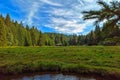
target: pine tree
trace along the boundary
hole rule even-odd
[[[88,37],[87,44],[91,46],[91,45],[95,45],[95,35],[93,31],[91,31],[88,35]]]
[[[94,33],[95,35],[95,43],[96,45],[100,42],[102,38],[101,35],[101,31],[99,25],[96,25]]]
[[[7,45],[6,38],[6,34],[5,25],[3,21],[3,19],[2,21],[0,17],[0,46],[6,46]]]
[[[5,23],[7,27],[11,27],[11,19],[9,14],[7,14],[5,19]]]
[[[109,4],[108,4],[105,2],[101,0],[97,2],[101,7],[101,9],[96,11],[96,10],[85,11],[81,12],[84,14],[83,18],[85,19],[83,20],[92,19],[96,19],[95,23],[99,23],[104,21],[105,20],[112,22],[109,24],[117,25],[115,24],[119,23],[120,19],[120,2],[116,1],[113,1]]]
[[[33,46],[37,46],[37,36],[36,31],[34,25],[30,30],[32,43]]]
[[[31,36],[29,31],[26,30],[25,33],[25,39],[24,46],[31,46],[32,44]]]
[[[44,45],[45,41],[46,40],[44,40],[42,32],[39,33],[38,45],[40,46],[44,46],[45,44]]]
[[[18,43],[19,41],[18,45],[20,46],[24,46],[25,38],[25,33],[23,25],[23,23],[21,22],[18,27],[18,34],[17,32],[18,36]]]

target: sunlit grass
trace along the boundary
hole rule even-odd
[[[86,73],[95,73],[102,74],[111,73],[120,73],[120,47],[118,46],[113,46],[115,47],[109,46],[111,47],[96,46],[88,47],[90,46],[76,47],[72,46],[70,47],[8,47],[0,48],[0,72],[3,73],[21,73],[25,72],[44,71],[56,71],[67,72]]]

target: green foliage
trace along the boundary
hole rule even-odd
[[[5,23],[7,27],[11,27],[11,21],[10,16],[11,15],[7,14],[5,19]]]
[[[24,26],[22,22],[18,23],[17,21],[12,21],[9,14],[6,14],[8,15],[4,18],[1,14],[0,19],[0,46],[71,46],[88,45],[90,46],[95,45],[120,45],[119,38],[120,40],[120,29],[119,24],[114,21],[116,20],[109,20],[104,23],[103,27],[100,28],[99,25],[96,26],[94,31],[92,31],[89,33],[85,35],[79,35],[79,36],[75,34],[71,35],[68,35],[56,33],[43,33],[40,31],[35,27],[33,26],[31,29],[29,25]],[[93,16],[98,13],[85,12],[90,16],[86,16],[89,17],[93,15]],[[103,5],[103,3],[100,2],[99,4]],[[107,4],[104,4],[104,5],[106,9],[107,7],[105,5]],[[117,4],[116,2],[115,4]]]
[[[95,43],[96,45],[102,40],[102,36],[101,32],[102,34],[100,27],[97,25],[95,28],[94,35],[95,33]]]
[[[40,45],[39,44],[40,40],[42,40],[42,38],[39,33],[41,32],[39,31],[35,28],[34,27],[30,28],[28,27],[30,26],[26,25],[26,29],[21,21],[19,24],[16,20],[15,22],[11,20],[10,16],[8,13],[5,19],[1,14],[0,19],[0,46],[33,46],[31,45],[35,46],[39,46],[37,45],[42,46]]]
[[[95,45],[91,42],[94,41],[96,45],[99,44],[104,45],[102,44],[107,45],[116,45],[118,44],[119,46],[119,41],[114,40],[120,38],[120,23],[119,25],[120,19],[120,2],[114,1],[113,1],[109,4],[105,3],[107,2],[101,1],[96,2],[101,6],[101,9],[97,10],[84,11],[82,12],[84,16],[83,17],[84,20],[93,19],[97,20],[95,22],[95,26],[97,23],[97,25],[94,32],[95,36],[95,37],[90,33],[87,35],[92,37],[88,37],[87,41],[91,43],[89,44]],[[104,22],[102,28],[100,29],[98,25],[99,25],[100,22]],[[90,38],[94,37],[95,39],[95,40]],[[119,38],[113,38],[117,36]],[[88,44],[90,43],[85,43]]]
[[[6,46],[7,42],[6,44],[6,33],[4,21],[1,19],[0,20],[0,46]]]
[[[45,44],[44,38],[42,32],[41,33],[40,31],[39,35],[38,39],[39,37],[38,42],[39,47],[40,46],[44,46]]]
[[[120,20],[120,15],[119,10],[120,6],[120,2],[114,1],[110,3],[112,4],[108,4],[103,1],[99,1],[97,2],[101,7],[101,9],[97,11],[92,10],[90,11],[85,11],[81,12],[85,15],[84,16],[83,18],[86,20],[87,19],[96,19],[95,23],[97,23],[101,22],[106,19],[109,21],[109,20],[113,22],[112,23],[113,25],[117,24]]]
[[[115,37],[111,38],[107,38],[103,41],[103,45],[112,46],[116,45],[120,45],[120,37]]]

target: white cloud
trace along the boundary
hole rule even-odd
[[[25,19],[24,23],[29,23],[27,24],[32,25],[33,24],[33,20],[32,20],[34,16],[35,18],[35,15],[38,11],[40,6],[39,5],[37,2],[34,2],[31,6],[30,10],[26,19]]]
[[[57,16],[69,16],[73,15],[71,11],[70,10],[60,9],[55,9],[54,7],[53,11],[52,9],[50,13]]]
[[[55,6],[62,6],[62,4],[57,3],[53,2],[50,0],[40,0],[43,2],[50,5]]]
[[[61,33],[74,34],[72,33],[78,34],[84,32],[84,29],[85,31],[87,25],[89,25],[94,21],[92,20],[93,21],[89,20],[84,22],[82,19],[83,14],[82,16],[81,11],[84,9],[89,9],[89,8],[93,7],[91,3],[91,5],[87,6],[85,6],[85,3],[84,5],[82,1],[81,3],[80,0],[76,0],[80,2],[78,2],[79,3],[73,2],[72,6],[67,6],[63,8],[64,7],[58,8],[54,8],[49,11],[50,14],[54,16],[54,18],[53,16],[50,20],[50,24],[47,24],[46,27],[49,27],[56,30],[56,31]],[[88,6],[92,6],[90,7]],[[68,2],[69,4],[69,1]]]
[[[25,14],[23,18],[24,22],[25,23],[30,25],[34,25],[40,27],[45,25],[45,26],[53,29],[57,31],[58,32],[70,34],[76,33],[77,34],[86,32],[87,26],[94,26],[92,25],[94,21],[95,20],[91,20],[83,21],[81,11],[86,10],[91,10],[89,9],[95,10],[99,9],[99,7],[97,3],[95,2],[99,0],[10,0],[13,1],[14,5],[17,5],[15,6],[19,7],[20,11],[22,11],[24,15]],[[103,0],[107,2],[113,1],[114,0]],[[89,32],[92,29],[88,29]]]
[[[18,7],[19,7],[20,10],[25,14],[26,14],[24,19],[22,20],[25,24],[29,24],[31,26],[39,23],[35,23],[37,22],[40,22],[38,21],[35,22],[34,20],[35,19],[40,20],[40,16],[38,15],[41,13],[39,13],[42,7],[45,7],[42,5],[47,4],[51,6],[63,6],[61,4],[54,2],[50,0],[26,0],[28,1],[20,0],[16,0],[18,1],[13,1],[14,4]]]
[[[52,18],[52,23],[54,24],[45,25],[48,27],[52,28],[61,33],[73,34],[73,33],[77,34],[81,32],[83,32],[84,28],[85,28],[85,24],[81,24],[79,23],[75,20],[67,20],[63,18]]]

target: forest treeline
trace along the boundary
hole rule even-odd
[[[101,9],[99,10],[95,10],[85,11],[81,12],[83,13],[83,19],[86,20],[91,19],[95,19],[95,30],[92,31],[85,35],[77,35],[75,34],[71,35],[67,35],[55,33],[43,33],[35,27],[31,27],[27,25],[25,27],[22,22],[18,23],[18,22],[11,19],[9,14],[6,15],[6,17],[2,17],[4,16],[0,15],[0,46],[67,46],[72,45],[76,46],[81,45],[107,45],[109,46],[120,45],[120,2],[116,1],[113,1],[108,4],[107,3],[102,1],[97,1],[99,2],[95,3],[101,6]],[[103,23],[102,27],[99,27],[100,23],[101,22]]]
[[[90,32],[86,35],[78,35],[74,34],[72,35],[68,35],[56,33],[43,33],[35,27],[34,26],[30,28],[28,25],[24,26],[22,22],[18,23],[18,22],[11,19],[9,14],[7,14],[6,17],[2,17],[4,16],[0,15],[0,46],[70,46],[89,45],[120,45],[120,30],[119,26],[115,25],[109,25],[107,21],[106,25],[105,23],[101,29],[97,24],[94,30]]]

